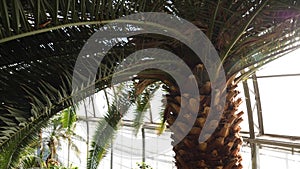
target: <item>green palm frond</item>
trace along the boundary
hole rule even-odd
[[[151,85],[148,85],[146,89],[141,93],[136,95],[135,102],[135,104],[136,108],[134,113],[135,115],[133,122],[134,131],[135,135],[137,135],[141,128],[144,122],[145,116],[147,111],[152,111],[148,109],[152,108],[150,107],[150,103],[151,99],[156,91],[159,90],[160,86],[160,83],[155,83]],[[138,86],[140,85],[135,85]]]
[[[15,114],[17,120],[10,120],[4,116],[0,119],[7,121],[10,127],[4,127],[1,135],[5,135],[4,139],[2,136],[0,147],[3,152],[1,162],[1,168],[7,168],[14,165],[18,159],[19,154],[21,154],[23,149],[33,141],[37,139],[38,134],[43,126],[45,127],[49,120],[60,108],[55,105],[55,102],[59,102],[60,98],[55,94],[60,93],[61,96],[68,97],[63,95],[67,92],[62,92],[47,83],[42,82],[41,86],[36,92],[24,85],[23,88],[27,93],[28,98],[29,97],[32,107],[30,113],[32,114],[27,118],[23,118],[17,116],[19,116],[28,114],[28,112],[21,109],[21,110],[5,105],[6,110],[10,111],[10,113]],[[66,104],[73,105],[72,101],[66,100]]]
[[[117,109],[116,105],[111,105],[109,110],[106,115],[104,119],[99,121],[97,125],[97,128],[94,135],[92,140],[91,149],[89,153],[89,156],[87,164],[87,168],[90,169],[96,169],[98,166],[101,160],[104,156],[109,145],[110,144],[115,132],[118,128],[122,115]]]
[[[17,166],[19,162],[23,153],[24,152],[25,152],[29,145],[39,141],[38,134],[40,132],[41,128],[46,126],[48,123],[49,118],[42,116],[39,117],[30,122],[26,123],[25,127],[19,128],[21,127],[16,127],[7,129],[4,131],[8,132],[12,131],[9,133],[10,139],[3,143],[2,142],[0,158],[1,163],[0,164],[0,168],[6,169]]]
[[[102,160],[106,153],[109,145],[111,144],[115,134],[119,128],[122,118],[127,112],[132,103],[131,97],[132,93],[131,94],[130,88],[125,88],[131,85],[129,84],[119,84],[113,87],[113,91],[112,96],[113,101],[111,105],[109,101],[110,99],[106,91],[105,92],[106,99],[108,107],[108,111],[104,118],[99,121],[97,125],[96,130],[93,136],[91,146],[88,157],[87,168],[90,169],[96,169],[100,162]]]
[[[20,164],[15,168],[30,169],[31,169],[35,167],[40,168],[45,167],[47,166],[43,164],[45,163],[37,156],[33,154],[25,156],[24,155],[21,159],[21,161]]]
[[[55,114],[61,110],[74,104],[73,99],[80,101],[82,99],[94,93],[96,91],[90,86],[95,86],[98,91],[104,88],[109,87],[111,79],[113,75],[120,79],[129,80],[128,74],[131,70],[127,68],[127,72],[114,72],[113,65],[111,67],[105,66],[103,76],[98,79],[94,82],[92,82],[87,78],[81,75],[83,81],[88,81],[85,85],[80,86],[71,92],[71,84],[72,74],[70,73],[75,60],[71,55],[67,57],[49,58],[38,60],[30,66],[30,70],[24,70],[26,73],[19,74],[14,72],[11,76],[21,76],[22,78],[11,78],[14,80],[8,80],[4,83],[15,85],[21,82],[13,84],[12,82],[22,79],[24,80],[24,82],[21,89],[14,87],[15,90],[19,92],[23,92],[20,96],[24,96],[26,92],[25,98],[19,97],[25,99],[12,104],[20,106],[24,103],[27,107],[20,109],[20,119],[26,119],[28,120],[22,123],[10,118],[11,114],[7,113],[7,117],[4,113],[1,116],[0,121],[1,119],[6,123],[7,127],[0,135],[0,146],[2,149],[6,149],[5,143],[9,144],[21,131],[17,126],[29,126],[29,120],[50,119]],[[132,69],[158,63],[162,61],[168,63],[175,61],[162,59],[160,60],[154,60],[146,64],[136,65],[133,62]],[[124,55],[115,55],[103,61],[108,62],[111,58],[115,62],[123,60]],[[7,93],[8,96],[17,98],[16,93]],[[37,81],[33,78],[37,76],[42,76],[42,80]],[[8,105],[8,101],[6,100],[3,107]],[[6,108],[2,110],[9,111],[10,109]],[[50,81],[45,81],[48,77]],[[74,72],[79,74],[82,72]],[[0,74],[4,78],[5,75]],[[127,98],[123,99],[127,101]],[[13,116],[17,118],[19,116]],[[9,159],[7,162],[10,163]]]
[[[162,0],[156,2],[148,1],[130,1],[119,0],[115,1],[97,0],[88,1],[84,0],[79,1],[73,0],[39,0],[35,1],[29,0],[15,0],[11,1],[3,0],[0,5],[2,19],[0,29],[0,39],[5,38],[9,40],[15,39],[13,35],[22,35],[15,37],[21,38],[23,33],[25,35],[29,33],[32,35],[39,31],[44,29],[49,30],[57,26],[66,27],[66,24],[86,23],[85,25],[92,21],[103,21],[116,19],[123,16],[142,11],[161,11],[169,4]]]
[[[179,1],[175,1],[174,5],[177,10],[177,15],[187,18],[200,28],[209,38],[219,53],[221,60],[222,58],[224,68],[228,78],[237,74],[246,68],[256,68],[251,66],[259,62],[262,64],[268,62],[263,62],[263,60],[273,60],[286,53],[294,50],[300,47],[299,41],[300,33],[299,27],[300,13],[300,3],[296,1],[270,0],[238,1],[216,1],[204,0],[200,1],[192,0],[187,2]],[[197,12],[197,16],[193,14]]]
[[[37,155],[36,151],[37,151],[36,147],[38,146],[36,145],[31,145],[25,148],[27,149],[24,151],[23,151],[18,163],[15,168],[28,169],[35,168],[33,167],[40,168],[46,168],[46,164],[41,157]]]
[[[91,169],[92,168],[97,168],[101,160],[105,155],[109,146],[112,142],[114,135],[120,127],[120,123],[123,117],[128,110],[131,105],[136,105],[136,112],[134,121],[134,125],[137,132],[142,125],[144,118],[145,113],[149,107],[150,100],[153,95],[160,87],[160,83],[156,83],[151,86],[147,87],[143,92],[138,94],[131,90],[134,88],[131,84],[119,84],[113,91],[112,97],[114,98],[114,104],[110,105],[107,101],[108,107],[108,111],[106,115],[103,119],[98,122],[96,131],[93,137],[87,165],[87,168]],[[108,96],[106,94],[106,100],[109,100]],[[133,101],[134,97],[135,97],[136,102]],[[153,84],[156,81],[152,81]]]
[[[60,122],[62,123],[62,127],[67,129],[68,133],[69,132],[74,128],[75,123],[77,120],[75,109],[75,107],[71,106],[70,107],[63,110],[62,113]]]

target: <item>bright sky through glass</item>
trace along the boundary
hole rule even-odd
[[[257,76],[287,75],[289,76],[275,77],[270,77],[258,78],[258,84],[260,92],[260,96],[262,107],[263,118],[265,133],[270,134],[289,135],[300,136],[300,122],[299,124],[300,117],[300,53],[300,49],[299,49],[268,64],[264,68],[257,72]],[[291,76],[289,75],[299,74],[298,76]]]

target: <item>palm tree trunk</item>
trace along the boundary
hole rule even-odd
[[[54,137],[52,137],[51,136],[49,145],[50,151],[51,153],[50,158],[56,160],[56,142],[55,144],[56,141]]]
[[[177,125],[172,127],[173,151],[175,152],[175,163],[179,169],[237,169],[242,168],[241,162],[242,158],[239,152],[242,142],[242,138],[239,136],[240,128],[239,124],[243,121],[241,117],[244,112],[237,113],[237,109],[241,102],[241,99],[236,99],[236,97],[239,92],[235,89],[237,87],[231,83],[227,85],[226,96],[226,101],[224,110],[220,121],[214,120],[206,121],[207,116],[211,106],[210,104],[211,100],[211,89],[210,82],[199,82],[198,84],[205,84],[200,87],[200,98],[194,98],[192,94],[180,94],[176,88],[169,88],[169,94],[167,97],[167,107],[166,105],[167,122],[170,126],[173,125],[181,107],[187,114],[184,118],[187,118],[177,123]],[[198,139],[203,128],[205,122],[208,123],[211,128],[215,129],[212,135],[208,135],[206,141],[202,143],[199,143]],[[182,140],[178,140],[178,136],[186,133],[187,127],[191,121],[189,118],[192,113],[197,113],[197,119],[193,124],[192,128]],[[199,102],[200,108],[195,107],[195,102]]]

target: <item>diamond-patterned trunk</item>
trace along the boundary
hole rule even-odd
[[[213,119],[207,122],[209,127],[207,129],[214,129],[213,135],[205,135],[207,141],[200,143],[198,140],[201,132],[205,132],[203,127],[211,107],[211,83],[208,81],[202,83],[199,79],[201,78],[197,78],[198,84],[204,84],[199,87],[200,94],[200,98],[196,98],[192,93],[180,93],[178,87],[171,86],[165,87],[169,93],[167,96],[167,103],[165,111],[165,118],[169,126],[172,126],[171,131],[172,131],[173,147],[175,154],[175,163],[179,169],[237,169],[242,168],[241,162],[242,158],[239,153],[242,143],[242,139],[239,135],[240,129],[239,125],[242,121],[242,117],[243,112],[237,112],[238,108],[242,101],[236,98],[239,92],[236,90],[236,86],[228,82],[226,90],[222,90],[226,93],[226,101],[221,120],[215,120]],[[183,120],[176,122],[176,126],[173,125],[181,107],[185,114]],[[193,113],[197,113],[197,117],[196,121],[191,121],[191,117],[196,114]],[[177,140],[184,133],[189,133],[181,140]],[[186,131],[189,125],[194,125],[190,131]],[[200,108],[195,106],[195,102],[199,102]],[[180,142],[179,143],[175,145],[176,142]]]

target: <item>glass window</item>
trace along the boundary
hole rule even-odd
[[[265,133],[275,134],[288,135],[300,136],[300,125],[299,121],[300,117],[300,106],[299,108],[300,102],[300,76],[294,77],[284,77],[268,78],[264,78],[258,79],[259,86],[260,92],[260,96],[262,105],[263,119],[264,123]]]
[[[299,58],[300,53],[300,49],[298,49],[294,51],[272,62],[263,67],[262,69],[257,72],[257,76],[279,75],[290,74],[295,74],[300,73],[300,65],[299,67],[300,60],[300,56]]]
[[[300,49],[299,49],[268,64],[264,68],[257,72],[259,90],[262,107],[263,120],[265,133],[269,134],[290,135],[296,136],[300,136],[300,125],[299,121],[300,117],[300,98],[300,65],[299,67],[300,59],[299,55],[300,53]]]
[[[264,169],[267,168],[271,168],[290,169],[298,169],[300,164],[300,157],[298,153],[294,154],[291,154],[291,152],[275,150],[276,149],[274,149],[263,148],[259,150],[260,157],[259,155],[260,161],[260,168]]]

